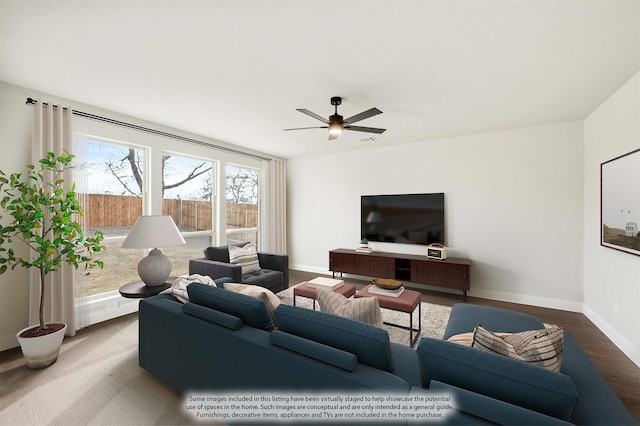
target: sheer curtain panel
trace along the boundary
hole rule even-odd
[[[72,119],[72,110],[50,104],[46,105],[38,101],[34,106],[34,120],[31,159],[33,164],[37,164],[48,152],[54,152],[57,156],[64,150],[72,154],[73,142]],[[76,332],[76,326],[74,308],[74,285],[76,270],[72,267],[65,264],[59,271],[47,274],[45,285],[47,289],[44,310],[45,321],[61,321],[67,324],[66,335],[73,336]],[[30,325],[38,322],[40,292],[38,272],[36,268],[31,268],[30,281],[30,304],[29,313]],[[73,170],[66,170],[63,174],[65,189],[70,191],[73,179]]]

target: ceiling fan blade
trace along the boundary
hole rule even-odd
[[[315,129],[326,129],[329,127],[327,126],[321,126],[317,127],[310,127],[296,128],[282,129],[285,131],[298,130]]]
[[[329,140],[333,140],[337,139],[339,135],[337,134],[333,134],[329,133],[328,141]]]
[[[381,134],[386,131],[386,129],[369,127],[355,126],[344,125],[344,129],[348,130],[366,132]]]
[[[368,110],[355,115],[343,121],[346,123],[351,124],[365,119],[382,113],[383,112],[376,108],[372,108]]]
[[[297,109],[297,111],[298,111],[309,116],[318,120],[324,123],[329,124],[329,123],[328,119],[325,118],[306,109]]]

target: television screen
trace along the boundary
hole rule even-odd
[[[367,195],[361,196],[361,236],[371,241],[427,245],[433,243],[445,244],[445,228],[444,193],[432,193],[429,194],[375,195]]]

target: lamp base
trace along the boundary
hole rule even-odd
[[[143,258],[138,265],[138,273],[143,282],[148,286],[158,286],[164,284],[169,277],[172,267],[171,260],[158,249],[154,249],[149,252],[149,255]]]

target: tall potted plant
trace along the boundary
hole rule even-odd
[[[39,163],[38,167],[31,164],[27,165],[28,174],[14,173],[8,176],[0,169],[0,274],[4,274],[8,268],[14,269],[18,266],[26,269],[35,268],[39,270],[40,295],[39,324],[25,328],[17,334],[28,368],[35,369],[47,367],[56,362],[67,324],[44,322],[44,307],[47,274],[57,271],[65,264],[86,270],[103,266],[103,261],[91,258],[94,254],[106,248],[100,244],[104,237],[101,231],[97,231],[94,237],[85,238],[77,218],[84,213],[75,193],[75,183],[68,192],[63,187],[63,172],[70,168],[74,155],[65,152],[58,156],[50,151]],[[31,255],[23,259],[14,252],[14,244],[26,244]],[[11,216],[7,223],[3,220],[5,216]]]

